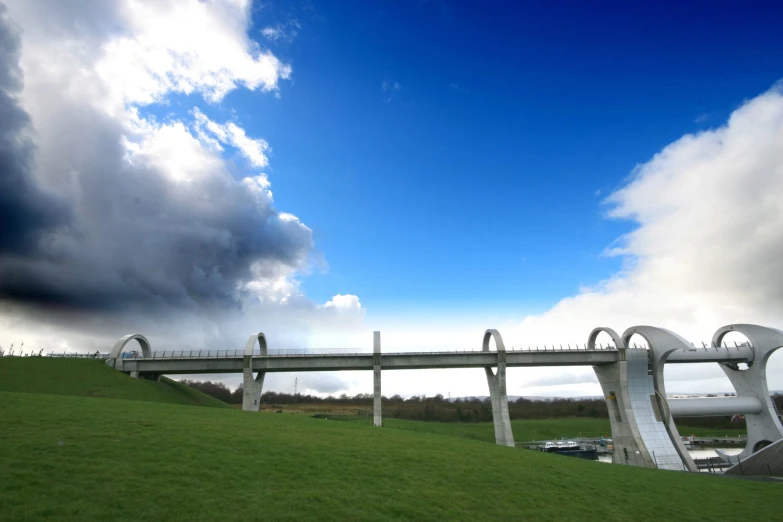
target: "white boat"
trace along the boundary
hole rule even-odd
[[[694,444],[698,439],[694,436],[693,435],[689,436],[685,436],[680,438],[685,446],[690,446]]]
[[[550,452],[554,452],[558,450],[559,448],[557,443],[550,441],[547,442],[538,446],[539,451]]]

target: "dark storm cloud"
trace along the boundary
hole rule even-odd
[[[32,249],[43,230],[66,219],[66,212],[61,202],[41,191],[30,174],[34,147],[29,135],[30,123],[27,113],[21,109],[14,96],[18,94],[22,86],[21,72],[18,65],[20,45],[18,32],[7,15],[5,6],[0,3],[0,255],[22,254]]]
[[[0,4],[0,227],[0,301],[45,309],[72,309],[111,313],[131,310],[156,313],[168,309],[200,306],[239,307],[242,284],[259,276],[250,272],[253,264],[262,266],[262,278],[274,279],[287,269],[301,268],[312,248],[311,231],[295,220],[280,217],[269,198],[232,178],[221,161],[211,162],[190,183],[172,183],[154,162],[141,157],[129,163],[122,139],[129,133],[120,123],[99,111],[87,101],[65,96],[37,96],[35,128],[14,97],[23,88],[19,62],[20,45],[17,32]],[[48,190],[59,195],[55,198],[41,191],[36,179]],[[58,92],[58,85],[43,85],[51,93]]]

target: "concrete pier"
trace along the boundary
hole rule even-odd
[[[714,335],[712,344],[719,346],[726,335],[732,332],[738,332],[747,338],[753,351],[753,357],[743,369],[737,363],[726,363],[720,365],[734,387],[737,394],[737,400],[743,400],[749,404],[758,403],[761,407],[758,411],[745,410],[745,416],[748,439],[746,447],[739,455],[731,456],[721,452],[718,454],[727,462],[736,462],[747,458],[764,448],[783,438],[783,428],[774,404],[771,399],[767,383],[766,372],[768,360],[772,353],[783,345],[783,331],[761,326],[746,324],[735,324],[720,328]]]
[[[485,333],[482,345],[482,351],[489,352],[489,343],[491,339],[495,340],[497,355],[497,361],[496,372],[493,373],[491,366],[484,367],[489,388],[496,444],[514,447],[514,442],[509,413],[506,386],[506,351],[502,338],[497,330],[488,329]]]
[[[377,427],[382,427],[382,403],[381,380],[381,344],[380,331],[373,331],[373,374],[374,388],[373,411],[373,425]]]
[[[256,377],[253,376],[253,352],[257,341],[259,345],[261,356],[267,356],[268,350],[265,335],[262,333],[257,333],[250,336],[247,341],[243,358],[243,403],[242,407],[243,411],[254,411],[256,412],[260,410],[260,399],[262,392],[265,372],[258,371]]]
[[[674,332],[661,328],[649,326],[636,326],[627,329],[622,335],[622,339],[627,347],[630,343],[630,339],[635,335],[641,336],[648,345],[646,360],[639,360],[638,364],[643,367],[652,378],[652,389],[645,390],[646,397],[637,399],[651,405],[653,417],[647,419],[648,429],[641,432],[645,445],[654,448],[657,467],[668,469],[684,469],[690,471],[698,471],[678,432],[668,404],[664,378],[664,366],[668,357],[674,352],[686,352],[693,346]]]
[[[604,394],[609,415],[614,449],[613,458],[614,463],[646,467],[658,467],[652,451],[644,444],[642,434],[650,428],[651,406],[633,398],[632,392],[648,395],[653,389],[652,381],[646,374],[646,350],[642,355],[632,350],[630,354],[624,353],[624,358],[630,355],[631,363],[626,359],[615,363],[593,367]],[[629,389],[629,382],[637,382],[634,390]],[[645,364],[639,364],[640,357]]]

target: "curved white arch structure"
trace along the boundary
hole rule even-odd
[[[123,361],[121,357],[122,352],[127,343],[133,340],[137,341],[141,348],[143,357],[151,357],[152,355],[151,346],[146,337],[140,334],[129,334],[122,337],[115,343],[110,351],[109,357],[106,361],[106,364],[121,371],[123,370]],[[131,376],[138,379],[138,372],[132,372]]]
[[[588,338],[587,349],[590,350],[596,350],[595,345],[598,335],[602,333],[605,333],[609,335],[619,352],[624,352],[627,345],[619,335],[612,328],[606,327],[597,327],[593,329]]]
[[[260,331],[249,336],[247,340],[243,357],[243,404],[242,409],[245,411],[259,411],[260,407],[260,399],[262,392],[265,372],[258,371],[254,379],[253,374],[252,360],[256,342],[259,345],[261,357],[268,355],[268,348],[265,335]]]
[[[658,457],[662,462],[671,460],[665,456],[677,455],[673,448],[663,451],[657,447],[649,447],[645,442],[645,438],[651,441],[661,437],[659,432],[649,437],[652,414],[652,406],[647,398],[655,395],[653,381],[648,372],[648,350],[628,349],[626,340],[609,327],[598,327],[591,332],[588,338],[587,348],[594,351],[596,338],[602,332],[610,336],[619,352],[618,362],[593,367],[605,397],[611,426],[613,447],[613,462],[618,463],[646,467],[658,467]],[[683,470],[682,463],[676,458],[673,464],[667,467]]]
[[[488,383],[492,408],[495,437],[497,445],[515,446],[510,419],[506,387],[506,349],[500,333],[495,329],[487,329],[484,335],[482,345],[482,351],[490,352],[489,344],[491,339],[495,340],[498,356],[496,372],[493,372],[491,367],[484,367]]]
[[[647,404],[639,408],[637,423],[641,428],[643,424],[647,427],[639,432],[649,451],[656,451],[655,459],[658,468],[681,469],[683,465],[687,470],[698,471],[697,467],[684,445],[678,432],[668,404],[664,380],[664,365],[669,355],[678,350],[689,350],[693,345],[675,333],[663,328],[642,325],[628,328],[621,336],[626,346],[634,335],[640,335],[648,344],[647,354],[649,367],[647,372],[652,378],[652,391],[641,374],[643,353],[637,356],[635,376],[639,383],[645,382],[644,391],[631,389],[632,394],[637,394],[636,400],[641,400],[641,395],[649,395],[650,409],[646,408]],[[664,432],[668,435],[668,441],[662,436]]]
[[[747,443],[745,448],[739,455],[733,456],[717,452],[725,462],[737,462],[748,457],[768,445],[783,438],[783,429],[774,404],[771,399],[767,383],[766,370],[769,358],[774,351],[783,346],[783,331],[771,328],[749,324],[731,324],[718,329],[713,336],[712,342],[713,346],[720,346],[725,336],[731,332],[739,332],[747,338],[753,351],[753,360],[749,362],[747,370],[740,370],[736,364],[724,364],[720,365],[734,387],[738,398],[743,398],[747,400],[755,399],[761,403],[761,410],[756,413],[745,413],[747,432]]]

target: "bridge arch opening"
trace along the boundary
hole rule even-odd
[[[649,349],[649,345],[648,341],[642,334],[638,333],[634,333],[624,340],[628,349]]]
[[[139,356],[147,358],[152,356],[151,346],[146,337],[140,334],[128,334],[119,339],[114,345],[110,352],[109,359],[114,359],[130,357],[135,355],[137,357]],[[138,350],[125,351],[126,347],[131,341],[136,341],[142,353],[139,354]]]
[[[719,339],[716,344],[720,342],[720,346],[725,347],[730,350],[733,348],[748,346],[752,346],[750,339],[745,335],[738,331],[729,331],[719,337]],[[749,369],[752,364],[752,360],[750,363],[745,362],[728,364],[729,367],[736,371],[745,371]]]
[[[246,343],[244,356],[253,355],[256,351],[255,347],[258,346],[258,352],[262,355],[268,355],[268,348],[267,341],[265,336],[263,332],[259,332],[250,335]]]
[[[781,422],[783,425],[783,390],[783,374],[783,349],[779,349],[771,354],[767,362],[767,377],[769,390],[778,390],[771,393],[771,397],[772,403]]]
[[[610,349],[619,348],[617,344],[610,334],[602,330],[597,332],[593,343],[588,342],[588,349]]]
[[[487,329],[484,335],[482,343],[482,351],[487,352],[493,351],[504,354],[506,350],[503,340],[499,332],[494,329]],[[488,375],[496,376],[498,372],[491,369],[487,366],[486,371]],[[495,350],[492,350],[493,346]]]

